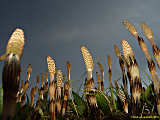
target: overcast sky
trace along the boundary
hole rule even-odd
[[[119,68],[118,60],[115,55],[113,47],[114,44],[118,45],[121,50],[121,40],[127,40],[131,45],[136,55],[137,60],[141,68],[146,68],[146,64],[145,58],[138,45],[138,42],[133,38],[122,24],[122,19],[127,19],[136,26],[139,31],[141,32],[139,25],[140,22],[144,22],[149,25],[152,29],[154,33],[156,42],[159,44],[160,26],[160,1],[158,0],[56,0],[58,1],[52,0],[6,0],[1,0],[0,5],[0,55],[2,55],[5,51],[8,40],[13,30],[18,27],[24,29],[26,41],[22,59],[21,64],[23,71],[22,76],[22,80],[24,80],[26,76],[25,72],[28,64],[32,64],[33,70],[31,77],[31,81],[35,81],[37,75],[47,70],[46,56],[51,56],[55,60],[57,68],[62,69],[63,73],[66,74],[66,61],[71,61],[71,78],[73,81],[74,88],[76,89],[83,80],[79,81],[81,77],[80,76],[84,77],[85,67],[80,50],[80,46],[84,45],[88,48],[92,55],[94,60],[98,59],[103,65],[105,68],[105,72],[107,69],[107,56],[110,55],[112,60],[113,80],[118,79],[121,75],[120,66]],[[105,86],[108,86],[107,81],[108,75],[106,71],[105,77]],[[3,63],[2,61],[0,64],[0,72],[2,71]],[[145,39],[147,43],[149,49],[151,49],[149,42]],[[98,71],[98,67],[95,66],[95,71]]]

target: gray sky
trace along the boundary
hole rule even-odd
[[[118,45],[121,49],[120,43],[122,39],[128,40],[132,47],[136,55],[137,60],[141,68],[146,68],[146,64],[145,58],[138,45],[138,43],[129,33],[121,23],[123,19],[127,19],[136,26],[139,31],[141,32],[139,25],[140,22],[144,22],[149,25],[152,29],[155,35],[156,42],[159,43],[160,25],[160,13],[159,15],[160,7],[160,0],[91,0],[25,0],[27,1],[19,0],[1,0],[0,5],[0,56],[4,53],[10,35],[13,30],[17,27],[24,29],[26,40],[25,46],[21,63],[23,71],[25,71],[28,64],[32,64],[33,70],[31,78],[32,81],[35,81],[36,75],[47,70],[46,56],[51,56],[56,62],[56,66],[62,70],[66,75],[66,61],[70,61],[72,69],[71,70],[71,78],[73,81],[74,88],[76,89],[82,81],[82,79],[80,83],[80,77],[85,71],[85,67],[80,51],[80,46],[84,45],[88,48],[92,55],[95,61],[97,57],[105,68],[106,71],[108,66],[106,65],[107,61],[107,56],[111,55],[113,66],[113,80],[118,79],[121,75],[120,66],[119,68],[118,60],[115,55],[113,47],[114,44]],[[105,86],[107,86],[107,79],[108,75],[106,72],[105,77]],[[27,74],[23,72],[22,75],[22,79],[24,80]],[[2,71],[3,63],[2,61],[0,64],[0,72]],[[146,40],[149,50],[151,47],[147,40]],[[95,65],[95,71],[99,70]]]

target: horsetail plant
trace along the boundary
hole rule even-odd
[[[112,119],[116,118],[125,120],[126,119],[130,119],[135,116],[129,116],[134,115],[138,116],[143,117],[143,115],[160,115],[159,83],[157,70],[154,62],[148,51],[147,45],[143,39],[138,33],[135,27],[129,21],[125,20],[123,23],[129,31],[138,41],[139,45],[145,56],[148,64],[148,68],[151,75],[151,78],[146,71],[145,73],[149,80],[150,78],[149,85],[147,85],[147,81],[143,80],[145,87],[142,88],[142,85],[140,77],[140,70],[132,49],[128,42],[126,40],[122,40],[121,44],[123,50],[123,54],[120,53],[118,46],[114,45],[114,49],[120,65],[122,80],[123,84],[118,84],[118,80],[114,81],[115,85],[115,90],[112,82],[112,61],[109,55],[107,59],[108,63],[107,69],[109,76],[109,80],[110,88],[104,93],[104,68],[100,62],[96,63],[99,66],[100,72],[96,72],[97,86],[94,86],[93,74],[93,70],[94,66],[92,57],[89,51],[85,46],[81,46],[80,48],[84,61],[86,67],[87,75],[84,86],[84,92],[85,96],[81,96],[74,92],[74,89],[70,93],[71,79],[71,66],[69,61],[66,62],[67,70],[67,75],[64,77],[60,69],[56,69],[55,61],[49,56],[46,57],[48,69],[45,74],[41,73],[36,78],[36,83],[34,87],[31,87],[32,81],[30,80],[32,69],[31,63],[27,66],[25,84],[21,79],[21,84],[19,88],[19,85],[21,68],[20,65],[20,60],[23,52],[24,42],[24,34],[22,29],[16,29],[13,33],[10,38],[4,55],[0,56],[0,60],[5,60],[2,76],[2,81],[4,94],[3,99],[3,120],[10,119],[34,119],[32,120],[43,119],[47,120],[49,119],[53,120],[60,119],[100,119]],[[150,42],[152,46],[154,56],[159,66],[159,55],[160,51],[158,47],[153,39],[153,34],[150,28],[146,24],[142,23],[141,26],[144,33],[146,37]],[[129,80],[130,89],[127,88],[127,80]],[[30,100],[28,97],[28,90],[30,93]],[[37,94],[37,89],[38,91],[38,97],[36,101]],[[16,115],[15,112],[15,104],[16,106]],[[131,90],[129,95],[128,90]],[[39,85],[41,79],[41,85]]]
[[[151,61],[150,54],[149,56],[148,50],[146,44],[145,44],[143,39],[139,36],[137,31],[134,25],[129,22],[129,21],[126,20],[122,22],[124,23],[124,24],[131,34],[138,40],[140,47],[144,53],[148,61]],[[147,32],[144,26],[146,25],[142,24],[142,28],[147,36],[148,39],[151,40],[151,44],[154,45],[155,45],[155,44],[152,38],[153,34],[152,32],[148,27],[147,25],[146,28],[148,29]],[[129,25],[131,28],[135,28],[133,29],[129,29]]]
[[[93,88],[94,84],[94,82],[92,78],[93,66],[93,62],[92,57],[89,52],[87,48],[85,46],[81,46],[81,50],[83,57],[86,67],[86,68],[88,75],[88,76],[85,82],[85,88],[86,90],[84,91],[88,91],[89,89],[89,91]]]
[[[140,105],[140,98],[142,90],[142,86],[140,78],[139,70],[138,65],[134,56],[134,54],[131,47],[127,41],[123,40],[122,40],[121,44],[122,44],[124,59],[125,57],[125,61],[127,61],[128,76],[130,83],[131,96],[132,108],[132,113],[134,114],[138,112]]]
[[[160,104],[158,104],[158,101],[160,101],[159,98],[159,82],[157,73],[154,61],[152,60],[149,54],[147,46],[143,39],[143,38],[138,35],[138,31],[137,34],[137,39],[140,47],[143,52],[144,53],[148,63],[148,68],[151,74],[153,82],[154,88],[154,89],[156,96],[157,101],[156,101],[157,103],[157,107],[158,113],[160,116]],[[143,30],[145,35],[146,35],[147,38],[150,42],[153,48],[157,46],[156,45],[153,39],[153,34],[151,30],[146,24],[142,23],[141,26],[142,30]],[[136,29],[131,23],[129,24],[135,28],[136,31]],[[157,58],[156,60],[158,60]]]
[[[50,101],[49,104],[49,110],[51,114],[51,119],[54,120],[56,119],[55,111],[55,107],[56,105],[55,102],[56,104],[55,100],[56,88],[56,82],[52,80],[54,80],[54,76],[56,72],[56,66],[54,60],[49,56],[47,56],[48,72],[49,70],[50,77],[49,92]]]
[[[3,120],[10,119],[12,119],[13,116],[15,111],[16,99],[16,95],[18,91],[19,86],[20,74],[21,70],[20,63],[20,59],[22,55],[24,47],[24,33],[22,29],[17,28],[12,34],[8,42],[6,50],[4,68],[3,66],[2,81],[4,94],[3,97]]]
[[[93,68],[94,67],[93,64],[93,60],[91,55],[88,50],[85,46],[81,46],[81,52],[83,56],[84,61],[86,66],[87,74],[88,72],[88,77],[86,81],[85,82],[85,91],[87,95],[88,93],[87,97],[88,95],[88,100],[91,106],[95,107],[99,107],[97,105],[96,96],[94,95],[95,91],[95,89],[93,89],[94,85],[94,81],[92,76]]]
[[[152,46],[152,47],[156,45],[156,43],[155,43],[153,38],[154,38],[152,30],[149,28],[149,26],[142,22],[140,25],[141,25],[141,28],[144,33],[146,37],[150,42]]]
[[[56,75],[57,73],[56,80],[56,84],[57,82],[56,87],[56,104],[58,113],[62,112],[61,111],[61,100],[62,94],[61,96],[62,90],[63,76],[63,75],[61,71],[62,70],[57,70]]]
[[[145,24],[145,23],[141,23],[141,27],[145,35],[150,42],[152,46],[153,54],[153,55],[155,58],[157,62],[159,69],[160,67],[160,50],[158,46],[156,44],[153,39],[153,33],[151,29],[149,28],[150,27]]]

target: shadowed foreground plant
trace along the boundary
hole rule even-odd
[[[3,120],[10,119],[13,117],[15,111],[16,99],[17,99],[16,97],[18,90],[19,86],[20,74],[21,69],[20,64],[20,59],[23,51],[24,43],[24,34],[23,30],[19,29],[16,29],[12,34],[7,45],[6,52],[6,56],[4,66],[3,68],[2,79],[4,93],[3,100]]]

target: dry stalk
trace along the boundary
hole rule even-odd
[[[101,63],[98,62],[98,65],[100,69],[101,75],[101,90],[104,91],[104,69]]]

